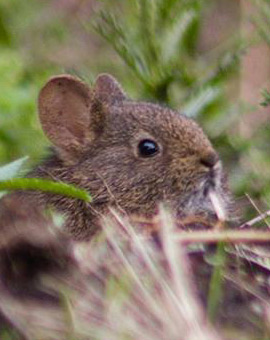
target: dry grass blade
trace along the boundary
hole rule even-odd
[[[133,226],[132,220],[113,211],[102,221],[103,231],[90,243],[66,243],[54,232],[50,221],[40,215],[40,223],[44,226],[48,225],[48,236],[45,228],[41,229],[45,238],[50,244],[50,256],[45,258],[53,264],[64,263],[51,271],[43,270],[42,266],[38,268],[37,278],[35,282],[30,280],[28,289],[41,289],[42,294],[52,294],[58,298],[57,302],[49,302],[36,296],[30,299],[25,295],[23,300],[19,295],[13,295],[12,286],[21,286],[17,282],[9,281],[10,286],[0,285],[0,310],[7,320],[17,320],[13,324],[28,340],[65,340],[69,339],[84,340],[124,339],[135,340],[219,340],[223,339],[208,325],[206,312],[198,299],[198,294],[207,297],[208,288],[201,287],[205,279],[208,287],[215,270],[215,264],[205,261],[204,255],[214,256],[206,245],[201,252],[186,251],[193,244],[215,244],[221,241],[229,243],[266,242],[270,240],[270,231],[261,232],[248,230],[223,230],[214,228],[200,231],[185,231],[179,228],[168,211],[161,207],[153,229],[154,237]],[[244,280],[237,276],[234,264],[229,272],[224,272],[221,279],[231,284],[229,291],[227,284],[222,285],[221,297],[226,306],[230,306],[230,297],[240,296],[243,292],[257,301],[260,306],[266,294],[261,292],[259,283],[251,290],[252,284],[244,286]],[[225,247],[230,267],[235,258],[264,269],[266,264],[256,263],[269,253],[246,246],[246,251],[240,254],[235,246]],[[22,223],[28,223],[31,236],[27,233],[17,235],[30,247],[36,246],[34,254],[28,256],[40,257],[44,255],[44,245],[34,233],[31,222],[26,216]],[[13,245],[15,231],[0,247],[12,250],[9,246]],[[246,312],[247,304],[237,304],[240,313]],[[221,301],[216,310],[217,317],[224,307]],[[57,251],[55,244],[62,245],[63,250]],[[255,253],[248,257],[252,248]],[[264,304],[268,308],[268,300]],[[248,271],[245,277],[249,278]]]
[[[106,339],[119,340],[123,339],[140,340],[166,339],[171,340],[217,340],[221,339],[208,325],[202,308],[196,296],[187,259],[180,244],[175,238],[175,227],[169,213],[161,209],[159,221],[162,232],[160,236],[160,242],[156,243],[152,238],[139,235],[127,220],[114,212],[103,223],[103,234],[98,236],[91,244],[74,244],[72,248],[68,248],[73,266],[71,271],[55,271],[44,273],[40,270],[39,281],[42,286],[58,295],[60,303],[46,303],[39,299],[21,299],[1,287],[0,298],[0,308],[8,319],[15,320],[26,339],[45,340],[64,340],[71,339],[82,340],[91,339],[102,340]],[[56,260],[61,261],[61,252]]]
[[[233,230],[221,230],[223,231],[215,230],[208,231],[201,231],[187,232],[183,231],[175,234],[175,239],[182,243],[216,243],[220,241],[230,243],[260,243],[258,242],[264,243],[270,241],[270,233],[269,231]]]

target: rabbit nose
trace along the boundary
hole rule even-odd
[[[213,168],[219,160],[217,153],[213,152],[209,152],[211,153],[206,154],[200,158],[200,163],[206,167],[211,168]]]

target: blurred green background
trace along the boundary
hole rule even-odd
[[[270,54],[268,49],[270,25],[270,6],[268,1],[205,0],[99,0],[27,0],[0,0],[0,165],[29,154],[31,165],[41,158],[48,143],[38,124],[36,103],[39,90],[50,76],[66,72],[78,75],[90,83],[99,72],[108,72],[117,77],[132,98],[138,98],[164,103],[198,120],[221,155],[230,179],[230,185],[240,205],[246,207],[250,214],[255,214],[257,209],[266,210],[270,201],[270,151],[268,147],[270,140],[269,108],[267,98],[260,93],[264,89],[270,89],[268,78],[270,74]],[[248,202],[247,195],[253,200],[253,204]]]

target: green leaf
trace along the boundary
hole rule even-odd
[[[1,167],[0,168],[0,181],[5,181],[10,179],[16,176],[22,168],[22,167],[27,160],[28,160],[28,156],[26,156]]]
[[[164,35],[163,39],[161,39],[162,43],[162,58],[165,63],[171,62],[172,59],[179,57],[179,49],[181,45],[182,40],[186,32],[196,17],[196,13],[192,10],[188,10],[181,14],[178,19],[173,22],[173,24],[168,27]]]
[[[5,46],[9,46],[11,43],[11,36],[9,30],[8,32],[6,14],[1,4],[0,11],[0,45]]]
[[[182,111],[189,117],[197,117],[205,108],[216,100],[220,94],[221,90],[217,87],[211,87],[209,86],[200,91],[197,95],[191,98],[184,106]]]
[[[144,83],[148,83],[147,78],[149,76],[150,72],[147,66],[144,55],[136,48],[136,44],[135,42],[128,32],[129,32],[125,27],[120,21],[120,20],[110,13],[108,13],[101,11],[99,15],[99,20],[94,22],[92,25],[93,29],[107,41],[121,58],[134,72],[139,79]]]
[[[265,89],[262,90],[262,94],[264,98],[264,99],[260,104],[261,106],[266,107],[270,105],[270,91],[269,91]]]
[[[179,5],[182,6],[184,5],[182,1],[182,3],[178,0],[161,0],[158,6],[159,15],[160,23],[163,24],[169,21],[170,21],[172,12],[173,13],[180,12],[182,11],[179,8]],[[175,7],[177,7],[178,5],[178,8]]]
[[[48,192],[65,196],[82,200],[87,202],[91,202],[91,197],[85,190],[79,189],[72,185],[66,183],[60,182],[56,182],[48,180],[43,179],[29,178],[23,178],[21,179],[13,179],[4,181],[0,181],[0,190],[6,191],[23,190],[30,190]]]
[[[143,43],[144,47],[144,53],[150,69],[154,65],[158,58],[158,53],[156,43],[155,27],[156,21],[156,2],[153,0],[140,0],[140,38]]]

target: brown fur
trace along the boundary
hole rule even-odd
[[[93,202],[89,204],[60,196],[42,193],[23,193],[24,198],[42,206],[50,205],[66,215],[65,229],[74,239],[87,240],[96,232],[100,215],[106,213],[109,207],[114,207],[128,214],[153,216],[160,202],[166,202],[178,217],[184,217],[192,215],[213,218],[215,212],[209,197],[210,189],[217,194],[224,209],[228,211],[229,197],[220,162],[211,144],[199,126],[192,120],[168,108],[151,103],[131,101],[126,96],[121,87],[113,77],[104,74],[99,76],[92,89],[76,78],[66,75],[52,78],[41,91],[39,98],[39,115],[44,132],[54,145],[54,153],[28,176],[33,177],[42,177],[74,184],[89,191],[93,198]],[[152,139],[159,145],[159,152],[152,157],[144,158],[139,155],[138,144],[143,139]]]

